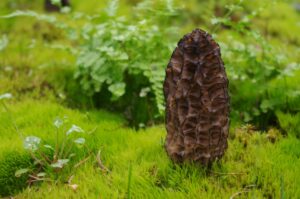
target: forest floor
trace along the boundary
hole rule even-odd
[[[283,133],[276,127],[261,131],[249,124],[232,121],[228,142],[228,148],[223,158],[214,164],[209,169],[189,163],[180,165],[174,164],[167,155],[164,146],[166,132],[164,124],[159,124],[137,130],[129,127],[121,114],[103,110],[69,106],[74,104],[73,99],[66,99],[63,90],[67,83],[66,78],[72,79],[74,67],[74,58],[68,52],[58,49],[46,48],[42,43],[46,41],[65,40],[56,36],[61,34],[52,25],[25,18],[0,19],[0,29],[8,36],[9,42],[5,50],[0,51],[0,95],[6,93],[12,93],[13,98],[5,101],[8,111],[0,103],[0,197],[27,198],[143,198],[275,198],[300,198],[300,140],[287,132]],[[28,153],[23,148],[23,138],[27,136],[36,136],[48,143],[54,143],[57,138],[53,122],[57,117],[68,118],[67,128],[74,124],[85,130],[86,147],[77,149],[73,164],[68,165],[66,169],[61,174],[55,173],[60,180],[45,182],[38,182],[30,186],[23,180],[15,176],[15,172],[27,164]],[[91,10],[98,1],[94,0],[89,4],[79,7],[79,1],[74,1],[75,9],[85,12]],[[129,13],[128,7],[122,1],[121,5],[123,13]],[[27,8],[41,11],[37,3]],[[7,14],[12,10],[1,10],[1,15]],[[103,9],[104,5],[100,5],[94,11]],[[186,27],[180,31],[184,32],[191,27]],[[4,2],[9,2],[4,0],[0,5],[4,7]],[[4,35],[1,41],[6,42]]]
[[[39,185],[26,188],[23,192],[18,194],[15,198],[141,198],[229,198],[235,195],[240,195],[244,198],[297,198],[300,194],[298,186],[300,182],[300,153],[299,149],[300,143],[299,139],[275,137],[276,141],[272,143],[268,134],[254,131],[248,126],[232,128],[230,134],[228,150],[222,160],[214,165],[209,170],[196,165],[174,165],[167,156],[163,145],[166,132],[162,125],[136,131],[124,126],[125,122],[120,116],[103,111],[97,111],[85,112],[69,109],[55,103],[44,101],[28,100],[8,104],[23,135],[35,135],[50,141],[55,139],[55,129],[52,124],[54,118],[58,116],[62,117],[67,116],[71,122],[88,131],[95,129],[87,140],[88,149],[101,150],[101,161],[109,171],[102,171],[97,162],[96,154],[91,154],[89,160],[67,174],[74,177],[70,183],[63,183],[45,182]],[[1,170],[5,164],[9,164],[4,157],[12,152],[19,153],[23,152],[22,140],[15,131],[11,124],[10,119],[6,113],[1,110],[0,119],[0,133],[1,139],[0,154],[0,177],[6,176],[6,180],[13,181],[14,175],[19,166],[11,166],[10,170]],[[78,185],[75,191],[70,185]],[[1,173],[10,171],[5,176]]]

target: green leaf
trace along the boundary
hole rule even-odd
[[[20,177],[24,174],[28,172],[30,170],[27,168],[22,168],[24,169],[20,169],[15,172],[15,177]]]
[[[253,108],[252,111],[253,111],[253,115],[258,116],[260,115],[260,113],[259,109],[255,108]]]
[[[91,66],[94,65],[99,58],[100,54],[99,52],[91,51],[87,51],[89,52],[84,52],[79,58],[77,61],[77,65],[81,65],[85,67],[86,68]]]
[[[63,124],[63,120],[59,119],[61,118],[56,118],[54,122],[54,126],[57,128],[60,128]]]
[[[85,138],[79,138],[73,141],[75,142],[75,143],[79,145],[83,145],[85,142]]]
[[[294,63],[290,63],[290,65],[289,63],[282,72],[283,75],[287,76],[291,76],[295,75],[295,71],[296,71],[300,69],[300,64]]]
[[[214,25],[218,24],[220,20],[217,18],[215,17],[211,19],[211,24]]]
[[[39,177],[45,177],[46,175],[46,173],[45,172],[41,172],[36,175]]]
[[[120,54],[115,58],[118,60],[128,60],[129,57],[128,57],[127,53],[124,52]]]
[[[252,118],[248,112],[244,112],[244,121],[247,122],[251,121],[252,119]]]
[[[69,161],[69,159],[60,159],[55,163],[51,164],[51,167],[56,168],[63,168]]]
[[[140,97],[146,97],[149,92],[151,92],[151,89],[148,87],[144,88],[142,88],[139,94]]]
[[[41,141],[42,140],[38,137],[34,136],[29,136],[25,138],[24,143],[24,147],[26,150],[35,151],[37,150]]]
[[[260,107],[264,113],[266,113],[268,109],[273,109],[273,105],[271,101],[266,99],[265,99],[261,102]]]
[[[51,0],[51,4],[57,6],[61,6],[61,0]]]
[[[52,146],[48,145],[44,145],[45,148],[50,149],[54,151],[54,148]]]
[[[116,98],[118,98],[122,96],[123,94],[124,96],[126,84],[122,82],[118,82],[120,83],[116,83],[109,86],[108,89],[114,96]]]
[[[0,96],[0,100],[8,99],[12,98],[12,94],[8,93],[6,93],[1,95]]]
[[[65,6],[61,8],[60,11],[62,13],[66,14],[71,12],[71,7],[67,6]]]
[[[69,135],[73,133],[74,132],[80,133],[84,133],[84,130],[81,128],[75,125],[71,125],[73,126],[66,132],[66,135]]]

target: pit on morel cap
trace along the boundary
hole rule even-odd
[[[164,84],[164,93],[166,104],[166,124],[167,134],[165,147],[168,154],[173,161],[178,162],[190,161],[194,162],[198,162],[204,165],[208,165],[223,156],[227,147],[227,140],[229,128],[229,114],[230,108],[228,90],[228,81],[223,62],[221,58],[220,47],[207,32],[196,28],[194,31],[184,36],[179,42],[172,55],[166,70],[166,76]]]

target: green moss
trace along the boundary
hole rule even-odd
[[[24,168],[28,168],[31,165],[30,156],[24,153],[20,153],[19,151],[15,151],[12,149],[9,151],[1,151],[0,162],[0,196],[10,196],[15,194],[19,192],[27,186],[27,175],[24,175],[20,177],[19,178],[15,177],[15,172],[20,169]]]
[[[300,138],[300,128],[299,130],[300,122],[300,113],[293,114],[289,113],[285,113],[278,111],[276,114],[278,118],[280,126],[285,132],[293,136],[295,136],[298,138]]]
[[[63,176],[75,175],[71,183],[78,184],[78,189],[75,193],[67,184],[60,183],[56,184],[43,183],[38,187],[28,187],[16,197],[26,198],[96,198],[100,196],[104,198],[122,198],[127,197],[129,168],[132,166],[130,192],[132,198],[227,198],[239,191],[248,190],[243,195],[244,197],[265,198],[278,198],[283,194],[287,197],[300,197],[300,193],[296,186],[300,183],[299,149],[300,141],[292,136],[280,139],[274,143],[270,142],[266,134],[253,131],[249,134],[241,128],[242,133],[246,135],[246,140],[238,139],[237,130],[233,127],[230,132],[229,147],[223,159],[209,170],[202,168],[197,165],[174,165],[168,157],[164,149],[163,144],[166,133],[164,126],[157,126],[143,130],[135,131],[124,126],[124,121],[120,116],[103,111],[84,112],[65,108],[55,103],[30,100],[9,104],[15,116],[17,124],[25,135],[36,135],[50,142],[54,137],[52,122],[54,117],[65,115],[69,117],[70,122],[82,127],[88,131],[97,128],[86,142],[89,150],[96,151],[101,150],[101,159],[103,163],[111,172],[103,173],[97,164],[95,154],[79,168],[67,170]],[[4,113],[0,113],[0,132],[7,132],[0,135],[7,144],[0,147],[0,155],[16,148],[15,140],[8,137],[16,138],[18,136],[9,125],[3,125],[8,122]],[[85,152],[78,150],[79,159],[83,159]],[[14,171],[9,176],[14,176]]]

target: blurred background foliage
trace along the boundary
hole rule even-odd
[[[185,34],[198,27],[209,32],[221,46],[221,50],[230,84],[232,124],[248,122],[265,131],[271,126],[279,127],[284,131],[291,131],[300,137],[298,126],[300,120],[298,112],[300,107],[300,81],[298,77],[300,64],[300,18],[299,3],[291,0],[255,0],[251,1],[235,0],[190,0],[186,1],[174,0],[116,0],[106,1],[90,0],[84,1],[70,0],[71,8],[61,8],[60,12],[45,13],[43,0],[12,0],[0,2],[0,27],[0,93],[10,92],[20,100],[28,95],[34,98],[47,98],[75,108],[94,109],[102,108],[123,113],[128,120],[129,124],[137,128],[164,121],[164,102],[162,90],[162,83],[164,79],[164,70],[179,39]]]

